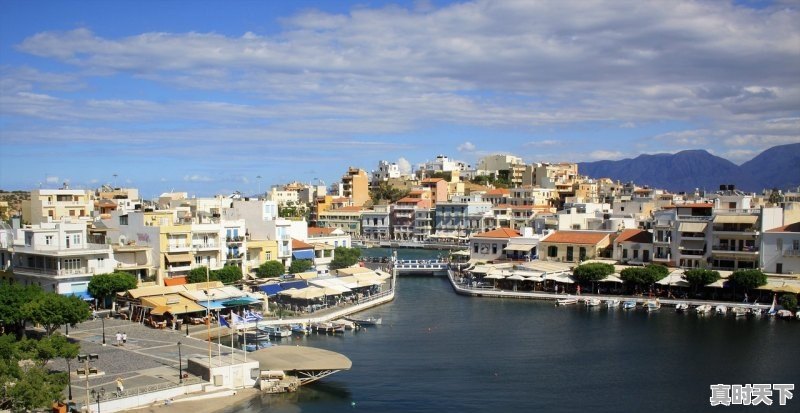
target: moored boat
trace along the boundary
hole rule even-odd
[[[378,317],[371,317],[361,318],[349,316],[345,318],[361,326],[369,326],[380,325],[382,322],[382,318]]]
[[[762,316],[767,312],[763,309],[758,307],[753,306],[755,307],[750,308],[748,312],[749,315],[758,317]]]
[[[777,311],[776,316],[779,318],[787,319],[791,319],[795,317],[794,316],[791,311],[783,309]]]
[[[568,305],[577,304],[578,300],[575,298],[561,298],[556,300],[556,305],[562,306],[560,305]]]
[[[269,325],[267,326],[259,326],[258,329],[261,332],[266,334],[270,337],[280,338],[287,337],[291,336],[292,332],[290,329],[285,326],[275,326]]]
[[[712,310],[712,306],[708,304],[704,304],[696,307],[695,310],[698,314],[704,314],[708,313]]]
[[[736,317],[742,317],[746,315],[747,313],[747,309],[743,307],[738,307],[739,306],[731,308],[731,311],[734,315]]]
[[[290,325],[290,328],[293,334],[305,335],[310,333],[310,328],[304,323],[297,323],[299,324],[294,324]]]
[[[648,312],[652,312],[656,311],[660,309],[661,305],[658,299],[650,301],[647,301],[644,305],[644,306]]]
[[[353,322],[349,320],[343,319],[339,319],[332,322],[332,323],[335,327],[337,326],[341,326],[346,330],[354,330],[356,326],[357,325]]]
[[[609,308],[619,307],[620,305],[620,300],[616,299],[608,299],[610,300],[606,300],[606,306]]]
[[[675,308],[676,312],[686,312],[689,308],[689,307],[688,303],[682,302],[680,302],[676,304]]]
[[[601,300],[598,298],[590,298],[585,301],[585,303],[586,305],[591,307],[592,306],[598,306],[601,304]]]
[[[633,300],[628,300],[630,301],[625,301],[623,304],[623,309],[627,309],[625,310],[631,309],[635,309],[637,305],[637,302]]]
[[[717,305],[715,308],[715,313],[720,315],[724,315],[726,314],[728,310],[727,306],[723,305]]]

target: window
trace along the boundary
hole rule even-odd
[[[266,260],[270,260],[272,259],[271,255],[271,251],[267,251],[265,254],[265,258]]]
[[[782,251],[783,247],[783,239],[778,238],[776,243],[777,249],[777,251]]]
[[[622,252],[622,257],[623,259],[627,259],[628,257],[628,251],[627,249],[623,249]]]
[[[73,234],[72,239],[73,237],[73,244],[77,246],[81,244],[81,235],[79,234]]]
[[[497,254],[497,244],[492,244],[492,254]]]
[[[68,259],[64,259],[63,263],[64,265],[64,269],[67,270],[74,270],[79,269],[81,264],[81,260],[78,258],[70,258]]]
[[[128,225],[128,217],[127,215],[123,215],[119,217],[119,224],[122,225]]]
[[[195,256],[195,264],[199,265],[202,264],[202,257],[200,256]]]
[[[479,244],[475,243],[474,245],[473,243],[473,247],[474,253],[478,253],[479,251]]]
[[[792,249],[796,251],[799,250],[800,250],[800,240],[795,239],[795,240],[792,241],[793,245]]]
[[[558,247],[556,246],[548,246],[548,257],[557,257],[558,255]]]
[[[32,245],[33,237],[33,233],[31,232],[26,232],[25,235],[25,246],[30,246]]]
[[[51,235],[46,235],[45,238],[45,244],[48,245],[52,245],[53,243],[53,236]]]

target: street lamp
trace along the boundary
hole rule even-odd
[[[104,321],[105,317],[101,317],[102,331],[102,346],[106,346],[106,341],[105,332]]]
[[[95,391],[95,389],[91,390],[92,397],[96,400],[97,406],[97,413],[100,413],[100,402],[101,398],[103,398],[105,394],[105,388],[101,388],[99,391]]]
[[[67,365],[68,369],[68,398],[69,402],[72,402],[73,397],[71,383],[71,371],[70,358],[66,358]]]
[[[94,353],[90,354],[80,354],[77,356],[78,362],[82,362],[85,363],[85,368],[84,372],[86,380],[86,406],[88,411],[90,403],[89,390],[89,377],[90,373],[89,362],[91,361],[95,361],[99,359],[99,355]]]
[[[186,337],[189,337],[189,324],[190,323],[186,322]],[[185,313],[183,314],[187,314],[188,312],[188,305],[185,305]]]
[[[179,383],[181,384],[183,383],[182,364],[181,344],[183,344],[179,341],[177,342],[179,357]]]

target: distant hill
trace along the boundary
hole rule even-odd
[[[637,184],[666,189],[674,192],[681,191],[692,191],[696,188],[708,190],[717,190],[720,184],[732,184],[745,191],[759,192],[763,189],[776,187],[785,190],[800,185],[800,143],[777,146],[766,150],[751,160],[740,166],[720,157],[711,154],[704,150],[689,150],[671,154],[641,155],[633,159],[626,159],[615,161],[603,161],[578,163],[579,173],[595,178],[606,177],[624,182],[633,181]]]

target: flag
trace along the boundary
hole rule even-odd
[[[220,325],[226,327],[231,328],[230,324],[227,322],[223,316],[221,316],[219,317]]]
[[[231,315],[232,320],[231,321],[234,325],[242,323],[243,319],[234,312],[232,312]]]

